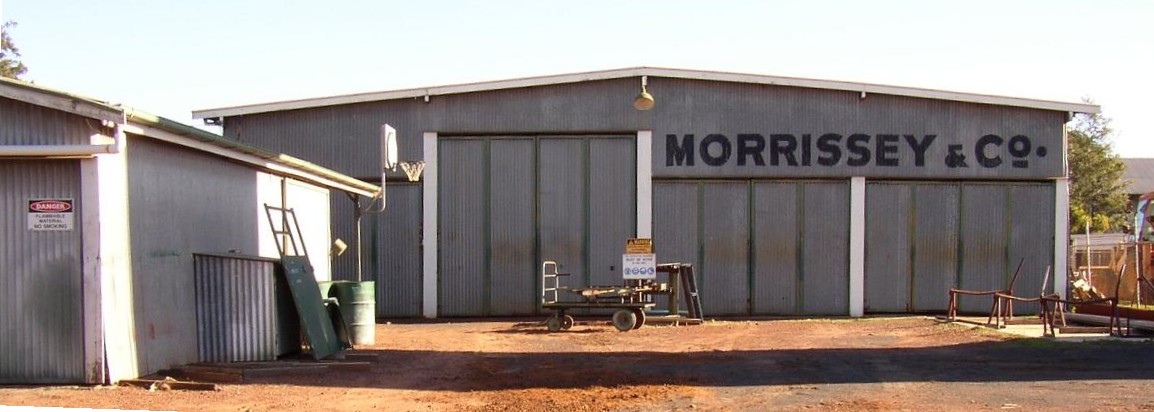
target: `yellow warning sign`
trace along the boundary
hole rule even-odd
[[[627,240],[625,254],[649,254],[653,253],[653,246],[651,238],[629,238]]]

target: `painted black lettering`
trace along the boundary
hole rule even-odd
[[[666,166],[682,165],[689,166],[694,166],[694,148],[695,136],[692,134],[685,134],[680,143],[677,141],[678,136],[674,134],[667,134],[666,141]]]
[[[853,134],[846,139],[846,146],[847,150],[850,154],[847,159],[847,165],[857,167],[868,165],[871,160],[871,155],[868,146],[871,136],[866,134]]]
[[[1032,144],[1029,138],[1023,135],[1016,135],[1009,139],[1008,144],[1008,151],[1010,155],[1016,159],[1012,160],[1011,163],[1012,167],[1017,168],[1027,168],[1029,164],[1028,160],[1026,160],[1030,153],[1032,148]]]
[[[823,154],[818,156],[817,163],[823,166],[834,166],[840,161],[842,154],[841,148],[836,144],[841,141],[842,137],[840,134],[828,133],[818,137],[816,146],[819,152]]]
[[[1004,143],[1004,139],[997,135],[989,134],[980,138],[975,145],[974,152],[978,162],[982,166],[988,168],[993,168],[999,166],[1002,162],[1001,156],[996,155],[991,157],[987,155],[987,151],[986,149],[988,145],[1000,146]]]
[[[770,161],[772,166],[779,166],[779,156],[783,154],[789,166],[799,166],[795,154],[797,147],[797,140],[795,136],[791,134],[770,134]]]
[[[732,144],[726,136],[719,134],[710,134],[702,140],[700,148],[700,155],[704,163],[710,166],[722,166],[728,161],[732,154]],[[710,152],[710,147],[716,144],[720,146],[721,153],[715,156]]]
[[[906,141],[914,152],[915,158],[915,166],[922,167],[925,165],[925,161],[926,153],[933,142],[936,138],[936,135],[925,135],[921,142],[918,142],[916,136],[912,135],[903,135]]]
[[[738,156],[737,161],[739,166],[747,165],[747,157],[753,157],[753,163],[758,166],[764,166],[765,162],[763,154],[766,144],[764,137],[759,134],[737,134],[738,144]]]
[[[875,143],[876,164],[879,166],[898,166],[899,162],[897,158],[899,135],[893,134],[879,134]]]
[[[804,166],[810,166],[812,157],[812,141],[811,134],[802,134],[801,153],[801,164]]]

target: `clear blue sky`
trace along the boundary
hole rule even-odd
[[[1113,120],[1115,151],[1124,157],[1154,157],[1154,28],[1154,1],[1051,1],[610,1],[282,1],[218,0],[176,1],[112,0],[92,1],[3,0],[0,18],[20,24],[10,32],[30,69],[25,80],[131,106],[191,124],[191,110],[331,95],[640,66],[711,70],[864,82],[1065,101],[1093,98]]]

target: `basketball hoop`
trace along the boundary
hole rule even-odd
[[[425,166],[425,161],[402,161],[398,162],[410,182],[415,182],[420,180],[420,176]]]

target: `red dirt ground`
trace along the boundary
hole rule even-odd
[[[1154,344],[1144,340],[1074,343],[1013,337],[920,317],[844,320],[776,320],[708,322],[699,326],[648,326],[623,334],[601,319],[580,319],[572,330],[551,334],[535,322],[475,321],[378,325],[375,346],[358,348],[357,352],[378,354],[370,371],[336,371],[311,375],[261,377],[245,384],[221,384],[216,392],[156,391],[125,387],[0,387],[0,405],[204,411],[266,411],[295,410],[348,412],[366,410],[426,411],[805,410],[832,411],[913,410],[1154,410]]]

